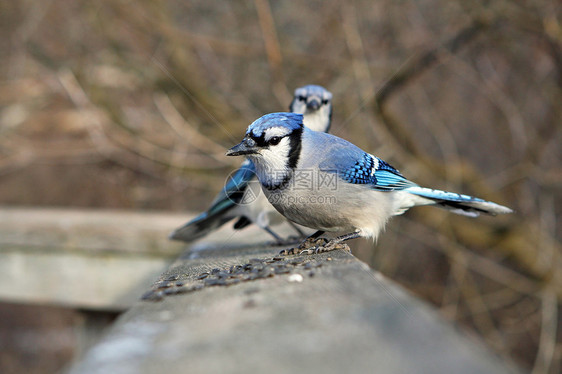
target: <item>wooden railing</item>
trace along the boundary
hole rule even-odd
[[[277,256],[281,248],[265,245],[259,231],[251,229],[232,234],[228,228],[186,250],[181,243],[171,243],[166,238],[166,233],[186,220],[185,215],[39,210],[3,209],[0,213],[0,299],[5,300],[61,304],[82,309],[127,310],[98,342],[68,370],[71,374],[101,373],[411,373],[519,373],[518,369],[497,357],[475,338],[468,338],[430,307],[344,250],[306,256]]]

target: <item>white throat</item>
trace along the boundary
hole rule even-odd
[[[311,113],[305,113],[303,117],[303,124],[308,128],[314,131],[326,132],[330,120],[329,116],[329,112],[327,113],[325,112],[329,110],[329,108],[322,108],[322,109],[315,111]]]
[[[250,155],[249,157],[255,164],[257,176],[262,186],[269,189],[278,187],[290,178],[292,171],[288,165],[290,150],[291,152],[289,138],[285,138],[276,146],[263,149],[256,155]]]

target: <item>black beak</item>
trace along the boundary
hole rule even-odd
[[[320,108],[320,102],[318,99],[314,98],[313,98],[308,101],[307,102],[307,109],[312,110],[316,110]]]
[[[257,149],[255,141],[249,138],[244,138],[242,142],[227,150],[226,155],[229,156],[235,156],[253,154],[257,153],[258,147]]]

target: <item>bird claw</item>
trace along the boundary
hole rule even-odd
[[[279,252],[278,255],[282,256],[286,256],[296,254],[296,248],[287,248],[289,249],[284,249]]]
[[[299,250],[299,254],[308,255],[319,253],[321,252],[321,248],[326,245],[329,241],[325,238],[308,238],[297,248],[295,248],[295,251]]]
[[[300,251],[299,254],[300,255],[310,255],[315,254],[318,248],[316,247],[312,247],[314,248],[305,249]]]
[[[312,247],[321,247],[325,245],[329,242],[329,240],[325,238],[307,238],[298,248],[298,249],[303,250],[308,249]]]
[[[323,246],[318,248],[317,249],[316,253],[320,253],[332,251],[341,249],[347,251],[347,252],[351,252],[351,251],[350,247],[346,244],[342,242],[332,241],[329,242]]]

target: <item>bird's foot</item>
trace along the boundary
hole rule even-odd
[[[300,250],[305,250],[314,247],[319,247],[324,245],[328,243],[329,241],[328,239],[324,238],[308,238],[297,248]]]
[[[323,246],[319,248],[317,253],[328,252],[328,251],[339,250],[344,250],[351,253],[351,250],[349,246],[345,243],[340,241],[332,240]]]

